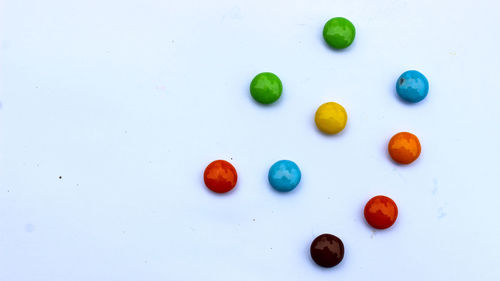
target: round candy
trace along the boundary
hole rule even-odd
[[[323,267],[332,267],[340,263],[344,256],[344,246],[341,240],[337,237],[333,235],[329,234],[322,234],[313,240],[310,247],[310,252],[311,256],[315,263]]]
[[[323,36],[328,45],[336,49],[343,49],[351,45],[354,40],[356,32],[353,24],[348,20],[342,17],[336,17],[329,20],[325,25],[323,31]]]
[[[222,160],[216,160],[209,164],[206,168],[204,172],[204,181],[206,186],[211,190],[217,193],[223,193],[227,192],[231,190],[235,187],[237,180],[237,173],[235,168],[229,162]]]
[[[263,72],[254,77],[250,85],[250,91],[253,98],[258,102],[264,104],[270,104],[274,102],[280,98],[283,89],[281,81],[275,74],[268,72]]]
[[[299,183],[301,179],[301,173],[299,167],[293,162],[289,160],[280,160],[271,166],[268,174],[268,178],[270,183],[273,188],[279,191],[286,192],[293,190]]]
[[[389,142],[388,147],[388,151],[392,159],[396,162],[400,164],[409,164],[416,160],[419,156],[421,152],[421,146],[418,138],[414,135],[408,132],[400,132],[393,136]]]
[[[422,100],[427,96],[429,88],[429,83],[425,76],[421,73],[415,70],[410,70],[403,73],[399,78],[396,84],[396,90],[398,95],[404,100],[411,103],[416,103]]]
[[[315,116],[315,122],[319,130],[326,134],[337,134],[345,128],[347,120],[347,114],[344,108],[340,104],[333,102],[329,102],[320,106],[317,110]]]
[[[373,227],[377,229],[384,229],[388,228],[394,224],[397,218],[398,214],[398,209],[396,204],[393,200],[388,197],[379,195],[374,197],[367,202],[364,211],[364,215],[367,222]]]

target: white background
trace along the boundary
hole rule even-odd
[[[417,1],[315,1],[71,0],[0,0],[0,281],[31,281],[282,280],[408,280],[500,280],[499,164],[499,63],[498,1],[421,0]],[[400,216],[391,230],[375,231],[366,225],[362,213],[366,200],[379,193],[392,197],[399,206]],[[314,237],[325,232],[341,237],[347,250],[342,264],[329,270],[312,263],[307,248]],[[227,195],[214,195],[203,185],[202,174],[207,164],[216,159],[232,161],[240,176],[236,189]],[[394,85],[400,73],[413,68],[425,73],[431,85],[427,99],[413,106],[396,99]],[[400,131],[414,132],[423,146],[420,158],[410,166],[397,166],[387,157],[386,146],[390,136]],[[284,195],[273,191],[266,180],[268,168],[279,159],[293,159],[302,170],[302,181],[295,191]],[[334,16],[344,16],[352,21],[358,30],[354,44],[345,51],[335,51],[326,47],[321,34],[324,23]],[[285,87],[280,101],[271,106],[260,106],[251,99],[248,88],[253,75],[270,70],[280,77]],[[338,136],[321,135],[312,120],[317,107],[330,100],[345,106],[349,117],[347,128]]]

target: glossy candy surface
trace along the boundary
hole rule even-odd
[[[280,160],[271,166],[268,175],[268,179],[270,183],[273,188],[279,191],[286,192],[293,190],[299,183],[301,179],[301,173],[299,167],[293,162],[289,160]]]
[[[388,147],[388,151],[392,159],[396,162],[400,164],[409,164],[416,160],[419,156],[421,152],[421,146],[418,138],[414,135],[408,132],[400,132],[393,136],[389,142]]]
[[[364,209],[364,215],[367,222],[373,227],[377,229],[384,229],[388,228],[394,224],[398,216],[398,209],[396,204],[391,198],[384,196],[379,195],[374,197],[367,202]]]
[[[216,160],[209,164],[206,168],[204,172],[204,181],[207,187],[211,190],[217,193],[223,193],[227,192],[231,190],[235,187],[237,180],[237,174],[236,170],[233,165],[226,161],[222,160]]]
[[[351,45],[354,40],[356,32],[353,24],[348,20],[342,17],[336,17],[329,20],[325,25],[323,31],[323,36],[328,45],[336,49],[342,49],[346,48]]]
[[[340,263],[344,256],[344,246],[342,241],[337,237],[333,235],[329,234],[322,234],[313,240],[310,247],[310,252],[311,256],[315,263],[323,267],[332,267]]]
[[[345,128],[347,121],[347,114],[343,106],[337,103],[333,102],[325,103],[318,108],[315,115],[315,122],[319,130],[326,134],[336,134],[340,132]]]
[[[250,91],[253,98],[258,102],[262,104],[270,104],[274,102],[280,98],[283,88],[281,80],[275,74],[268,72],[264,72],[255,76],[250,85]]]
[[[396,90],[398,95],[404,100],[411,103],[416,103],[422,100],[427,96],[429,89],[429,84],[427,78],[421,73],[415,70],[410,70],[403,73],[398,79],[396,85]]]

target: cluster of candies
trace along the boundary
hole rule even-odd
[[[371,198],[366,204],[364,210],[364,216],[368,224],[377,229],[386,229],[394,224],[398,215],[398,209],[396,204],[391,198],[381,195]],[[310,247],[310,253],[313,260],[319,265],[325,267],[333,267],[342,261],[344,254],[344,245],[338,237],[330,234],[322,234],[313,240]],[[207,187],[217,193],[224,193],[233,189],[237,181],[237,171],[229,162],[222,160],[216,160],[207,166],[204,173],[204,180]],[[420,156],[421,148],[418,138],[413,134],[406,132],[400,132],[393,136],[388,143],[388,152],[392,159],[399,164],[410,164]],[[429,85],[427,79],[419,71],[411,70],[403,73],[396,82],[396,90],[400,98],[407,102],[414,103],[421,101],[427,96]],[[325,134],[337,134],[345,128],[347,121],[347,113],[343,106],[335,102],[327,102],[318,108],[315,115],[315,122],[318,129]],[[301,171],[295,163],[289,160],[280,160],[269,168],[268,179],[271,186],[279,192],[290,192],[299,184],[301,177]],[[250,85],[250,93],[255,100],[262,104],[271,104],[280,98],[283,87],[281,81],[274,73],[264,72],[255,76]],[[337,17],[329,20],[325,25],[323,31],[323,36],[328,45],[335,49],[343,49],[351,45],[355,36],[355,27],[348,19]]]

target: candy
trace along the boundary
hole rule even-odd
[[[209,164],[206,168],[204,172],[204,181],[206,186],[211,190],[217,193],[223,193],[227,192],[231,190],[235,187],[237,180],[237,174],[236,170],[233,165],[226,161],[222,160],[216,160]]]
[[[268,174],[268,178],[270,183],[273,188],[279,191],[286,192],[293,190],[299,183],[301,179],[301,173],[299,167],[293,162],[289,160],[280,160],[271,166]]]
[[[428,81],[425,76],[421,73],[415,70],[411,70],[405,72],[401,75],[397,81],[396,86],[396,90],[398,95],[404,100],[411,103],[416,103],[422,100],[427,96],[429,89],[429,85]]]
[[[400,164],[409,164],[416,160],[419,156],[421,152],[421,146],[418,138],[414,135],[408,132],[400,132],[393,136],[389,142],[388,147],[388,151],[392,159],[396,162]]]
[[[336,17],[331,19],[324,25],[323,34],[324,39],[328,45],[336,49],[342,49],[346,48],[351,45],[354,40],[356,32],[353,24],[348,20],[342,17]]]
[[[250,91],[253,98],[258,102],[264,104],[270,104],[274,102],[280,98],[283,88],[281,81],[275,74],[268,72],[263,72],[254,77],[250,85]]]
[[[333,102],[329,102],[321,105],[317,110],[315,116],[315,122],[319,130],[326,134],[336,134],[340,132],[345,128],[347,120],[347,114],[344,108],[340,104]]]
[[[333,235],[329,234],[323,234],[315,238],[311,244],[310,248],[310,252],[311,256],[315,263],[323,267],[332,267],[340,263],[344,256],[344,246],[342,241],[337,237]]]
[[[364,215],[367,222],[373,227],[377,229],[384,229],[388,228],[394,224],[398,216],[398,209],[396,204],[391,198],[384,196],[380,195],[374,197],[367,202],[364,209]]]

